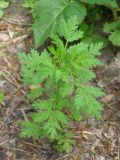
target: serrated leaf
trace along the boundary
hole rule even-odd
[[[73,119],[77,121],[80,121],[82,119],[81,114],[80,112],[73,107],[71,109],[71,114]]]
[[[78,90],[79,94],[82,93],[80,94],[84,93],[83,94],[85,93],[87,95],[91,95],[95,97],[100,97],[105,95],[103,91],[99,88],[94,86],[89,86],[85,85],[87,86],[82,86],[78,89],[79,91]]]
[[[64,125],[68,125],[68,118],[65,114],[58,110],[57,109],[54,113],[54,117],[55,116],[57,121],[63,126]]]
[[[32,113],[33,120],[34,122],[39,123],[44,122],[50,118],[51,116],[51,111],[49,110],[46,111],[37,113],[33,114]]]
[[[90,116],[95,116],[96,118],[100,118],[100,114],[103,108],[103,106],[95,99],[95,95],[96,87],[94,91],[94,86],[93,88],[90,92],[90,90],[86,88],[85,90],[80,90],[83,88],[80,88],[78,89],[76,94],[74,98],[74,103],[76,107],[76,110],[79,110],[83,112],[84,113],[88,114]],[[102,93],[104,92],[100,92],[100,94],[98,90],[97,92],[99,93],[96,93],[96,97],[104,94]]]
[[[25,137],[29,138],[33,137],[31,138],[39,139],[42,133],[41,132],[40,128],[38,127],[39,126],[31,122],[29,122],[25,121],[27,122],[22,122],[22,124],[21,124],[23,128],[21,132],[21,137]]]
[[[60,132],[61,128],[61,127],[58,121],[51,119],[44,125],[44,131],[48,133],[47,134],[50,138],[51,139],[53,140],[54,138],[55,140],[58,133],[57,131],[59,130]]]
[[[65,38],[67,42],[72,42],[79,39],[83,37],[83,31],[79,30],[77,30],[78,28],[79,22],[77,21],[77,17],[75,17],[77,16],[73,17],[69,19],[68,20],[67,22],[64,20],[61,21],[60,28],[60,34]]]
[[[90,81],[94,78],[96,77],[95,73],[92,71],[85,68],[81,68],[77,71],[79,72],[78,81],[79,84],[84,83],[86,83]]]
[[[35,102],[34,102],[32,106],[32,107],[36,109],[47,110],[53,107],[52,104],[52,100],[39,100]]]
[[[94,44],[95,43],[90,44],[89,49],[89,53],[94,56],[100,55],[102,53],[100,51],[103,47],[103,43],[101,42],[96,43]]]
[[[60,86],[60,94],[64,97],[68,96],[69,95],[73,92],[74,88],[74,86],[70,83],[62,83]]]

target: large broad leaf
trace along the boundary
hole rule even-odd
[[[35,46],[36,48],[40,46],[51,34],[55,32],[59,32],[59,22],[60,24],[62,19],[68,20],[67,19],[71,18],[71,16],[77,16],[77,20],[81,23],[86,15],[86,9],[83,4],[78,1],[74,0],[39,0],[39,2],[37,2],[35,8],[35,12],[33,13],[37,14],[33,16],[35,16],[35,24],[33,28],[34,28]]]
[[[104,5],[109,7],[116,8],[118,7],[118,5],[116,1],[117,0],[79,0],[86,3],[93,4]]]

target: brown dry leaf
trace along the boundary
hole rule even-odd
[[[95,159],[97,160],[106,160],[105,157],[101,156],[100,156]]]
[[[16,160],[16,154],[13,152],[7,151],[5,154],[5,159],[3,160]]]
[[[9,39],[9,35],[7,33],[1,32],[0,33],[0,41],[3,42],[7,42]]]
[[[79,160],[79,157],[77,155],[73,155],[72,158],[72,160]]]
[[[112,100],[114,96],[113,94],[109,94],[107,95],[102,98],[102,102],[106,104],[110,103]]]
[[[0,31],[7,30],[8,26],[7,24],[1,23],[0,26]]]

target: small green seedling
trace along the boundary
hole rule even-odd
[[[100,50],[102,47],[102,43],[88,44],[83,42],[77,43],[83,37],[83,32],[80,30],[78,30],[78,24],[75,17],[67,21],[62,20],[61,25],[61,32],[60,36],[56,35],[51,36],[52,42],[53,44],[41,53],[39,53],[35,50],[31,50],[30,54],[21,53],[19,55],[22,61],[21,75],[23,78],[23,83],[34,86],[29,95],[30,100],[32,100],[32,107],[37,110],[30,115],[30,121],[23,122],[22,125],[23,126],[21,134],[24,137],[38,139],[41,137],[47,137],[48,139],[56,144],[58,150],[63,151],[70,151],[74,142],[74,138],[71,127],[70,123],[72,120],[79,121],[85,117],[85,115],[91,116],[95,117],[99,119],[101,116],[101,112],[103,108],[102,104],[100,104],[96,98],[103,96],[105,94],[99,88],[90,85],[90,81],[95,78],[95,74],[91,69],[101,64],[100,60],[96,57],[100,55]],[[64,44],[60,37],[66,42]],[[75,41],[76,43],[72,43]],[[69,45],[74,44],[76,45]]]

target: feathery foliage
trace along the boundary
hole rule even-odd
[[[51,37],[53,45],[47,48],[49,49],[44,51],[41,54],[34,50],[31,50],[31,53],[26,55],[25,53],[19,54],[22,61],[21,75],[22,75],[24,84],[39,86],[38,87],[30,91],[30,94],[34,100],[32,106],[37,111],[31,114],[32,122],[24,122],[23,125],[22,136],[27,137],[39,138],[40,137],[48,137],[48,139],[57,143],[57,148],[61,151],[69,151],[71,148],[71,146],[74,142],[70,127],[70,120],[80,120],[85,114],[96,117],[96,118],[100,118],[101,111],[103,106],[95,99],[104,95],[104,93],[99,88],[88,85],[88,83],[95,77],[95,73],[92,71],[92,67],[100,66],[100,62],[97,58],[100,54],[100,50],[102,47],[102,43],[91,44],[87,44],[82,42],[75,45],[70,46],[70,43],[68,43],[82,38],[83,34],[82,30],[78,30],[78,22],[75,16],[66,22],[62,20],[61,25],[61,31],[60,33],[66,42],[65,45],[58,35],[52,35]]]

